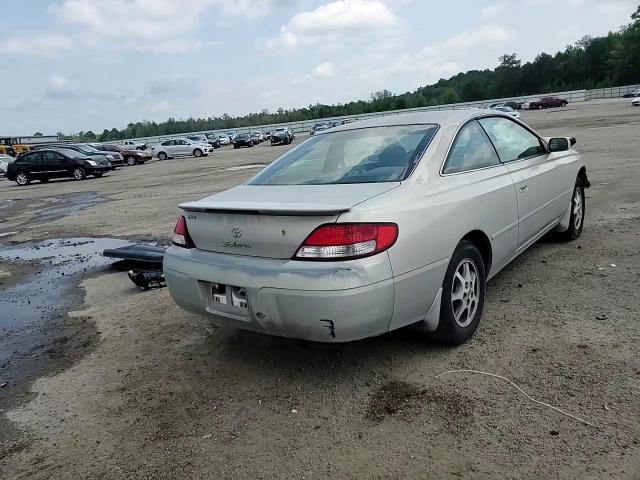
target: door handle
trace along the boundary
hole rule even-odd
[[[525,186],[520,186],[519,189],[520,192],[524,192],[528,190],[528,185],[523,185]]]

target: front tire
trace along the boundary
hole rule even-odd
[[[572,196],[570,220],[568,229],[560,234],[561,238],[567,241],[575,240],[581,236],[584,224],[585,204],[584,186],[581,178],[577,177]]]
[[[202,156],[203,154],[202,150],[198,149],[194,149],[193,153],[194,157],[198,158]]]
[[[440,312],[440,318],[438,328],[431,334],[438,342],[450,345],[459,345],[465,342],[473,336],[479,325],[483,310],[486,291],[486,275],[483,258],[477,247],[469,241],[463,240],[457,246],[452,256],[444,278]]]
[[[86,174],[85,170],[81,167],[76,167],[73,171],[72,175],[75,180],[80,181],[85,179],[86,178]]]
[[[31,178],[28,172],[21,172],[16,175],[16,183],[20,186],[25,186],[30,184],[31,182]]]
[[[126,160],[127,165],[130,166],[134,166],[136,163],[135,157],[127,157]]]

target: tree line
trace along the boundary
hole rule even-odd
[[[585,36],[577,42],[554,54],[541,53],[532,61],[523,64],[515,53],[508,53],[499,57],[499,64],[495,69],[471,70],[406,93],[396,95],[387,90],[372,93],[369,99],[334,105],[315,104],[304,108],[280,109],[273,113],[266,110],[241,116],[222,115],[217,117],[178,119],[171,118],[163,122],[143,121],[129,124],[123,129],[111,128],[97,134],[91,131],[59,136],[78,141],[116,141],[128,138],[178,134],[197,131],[220,130],[269,124],[297,122],[348,115],[354,115],[400,109],[485,100],[496,98],[522,96],[554,91],[601,88],[640,83],[640,5],[631,16],[631,22],[616,31],[600,37]]]

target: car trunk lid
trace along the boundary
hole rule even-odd
[[[243,185],[196,202],[186,203],[179,206],[185,213],[189,233],[197,248],[209,251],[239,255],[275,258],[291,258],[308,235],[319,225],[335,222],[341,213],[346,212],[359,203],[397,187],[400,183],[378,183],[373,184],[323,185],[298,185],[276,186]]]

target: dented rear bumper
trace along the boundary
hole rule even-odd
[[[393,314],[394,298],[394,284],[389,257],[386,253],[348,262],[309,262],[229,255],[175,247],[167,249],[164,259],[164,273],[171,296],[179,306],[194,313],[204,315],[217,323],[268,334],[324,342],[345,342],[382,334],[388,331]],[[222,305],[213,300],[212,287],[215,283],[245,289],[247,309],[230,304]]]

